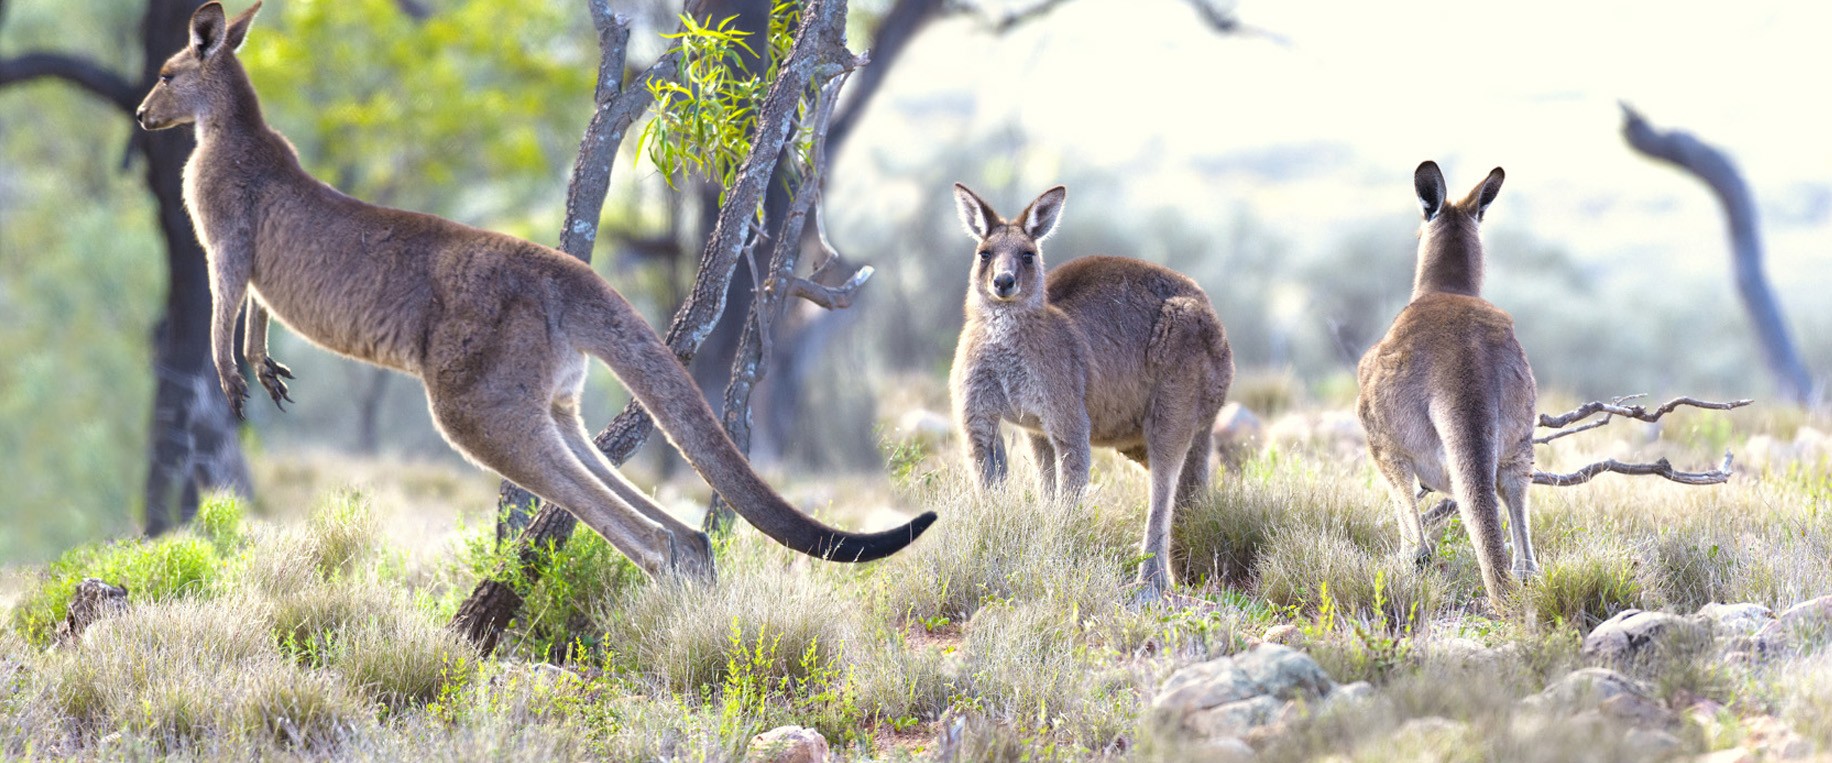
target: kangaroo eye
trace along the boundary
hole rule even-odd
[[[1033,262],[1035,257],[1035,252],[1029,251],[1024,251],[1021,256],[1024,262],[1029,263]]]
[[[173,80],[173,75],[169,73],[161,73],[158,78],[159,82],[163,84],[168,84]]]
[[[978,256],[983,260],[990,260],[992,256],[992,252],[989,250],[982,250],[978,252]]]

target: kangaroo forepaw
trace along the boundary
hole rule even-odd
[[[1435,558],[1435,550],[1432,546],[1422,544],[1412,551],[1412,560],[1415,567],[1419,569],[1424,569],[1429,567]]]
[[[1525,581],[1537,577],[1540,573],[1540,568],[1536,561],[1529,559],[1518,559],[1513,562],[1512,569],[1513,573],[1518,580]]]
[[[249,396],[247,381],[239,374],[222,375],[219,380],[232,413],[238,421],[245,420],[245,402]]]
[[[293,402],[288,394],[288,387],[282,379],[291,379],[295,377],[288,367],[270,358],[265,358],[257,370],[257,376],[262,385],[272,398],[278,408],[284,410],[283,402]]]

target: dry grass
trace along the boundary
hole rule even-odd
[[[1006,486],[983,496],[970,488],[953,451],[891,448],[900,476],[892,496],[836,484],[791,487],[813,506],[935,508],[942,518],[920,543],[889,560],[860,567],[811,563],[744,529],[720,549],[720,581],[712,587],[649,583],[594,537],[581,536],[557,559],[497,657],[481,661],[440,626],[486,560],[488,526],[477,522],[413,551],[388,538],[423,538],[397,515],[429,512],[426,501],[392,504],[400,488],[321,492],[307,515],[274,523],[243,520],[235,505],[211,504],[198,536],[180,535],[167,546],[129,544],[72,555],[156,580],[164,558],[186,560],[166,594],[136,598],[131,613],[97,624],[79,647],[45,651],[13,612],[0,632],[0,756],[520,760],[728,760],[754,732],[787,722],[821,727],[841,759],[925,759],[945,742],[961,760],[1189,759],[1200,747],[1148,721],[1145,709],[1159,681],[1179,665],[1237,651],[1272,625],[1295,624],[1306,647],[1339,681],[1375,681],[1376,700],[1311,716],[1258,746],[1263,760],[1638,760],[1618,728],[1522,716],[1517,701],[1578,666],[1582,632],[1626,606],[1689,612],[1708,601],[1756,601],[1777,608],[1832,591],[1832,478],[1817,464],[1740,475],[1731,485],[1697,489],[1609,476],[1585,486],[1532,493],[1543,575],[1523,588],[1516,610],[1489,612],[1464,530],[1453,520],[1425,568],[1403,557],[1385,493],[1363,461],[1332,452],[1274,451],[1248,461],[1178,519],[1174,562],[1185,582],[1162,607],[1129,605],[1146,493],[1144,471],[1110,454],[1099,457],[1089,499],[1072,508],[1039,500],[1029,459],[1020,457]],[[1736,701],[1717,725],[1684,738],[1685,751],[1734,745],[1762,715],[1777,715],[1820,744],[1832,746],[1832,668],[1821,653],[1752,668],[1691,658],[1650,669],[1649,684],[1676,709],[1697,697]],[[1544,449],[1541,459],[1559,466],[1598,457],[1666,454],[1685,462],[1757,433],[1802,427],[1798,416],[1769,415],[1720,426],[1708,418],[1676,420],[1661,442],[1632,441],[1635,431]],[[17,607],[54,594],[58,579],[14,574]],[[1476,664],[1446,645],[1453,636],[1502,649]]]

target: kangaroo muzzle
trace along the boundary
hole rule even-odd
[[[992,282],[994,295],[1001,299],[1011,298],[1017,289],[1015,273],[1005,272],[994,275]]]

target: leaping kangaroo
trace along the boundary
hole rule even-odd
[[[728,437],[678,360],[628,302],[587,265],[552,248],[425,214],[386,208],[351,198],[306,173],[291,143],[265,123],[255,90],[236,54],[261,3],[228,20],[220,2],[208,2],[193,13],[188,46],[168,59],[135,116],[150,131],[194,122],[198,144],[184,169],[184,199],[207,255],[213,300],[212,351],[221,386],[239,417],[249,389],[234,360],[233,333],[238,314],[247,303],[245,358],[276,403],[286,397],[290,371],[267,355],[266,336],[270,314],[321,348],[420,377],[435,421],[448,442],[470,459],[575,514],[650,574],[678,573],[711,578],[714,562],[708,536],[670,516],[618,473],[591,443],[578,413],[588,354],[606,362],[699,473],[749,522],[777,541],[805,554],[840,562],[862,562],[887,556],[909,544],[935,520],[932,511],[895,530],[856,534],[829,527],[796,510],[760,479]]]

